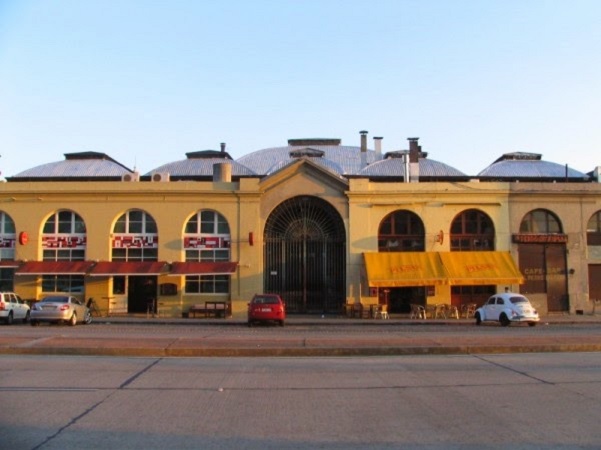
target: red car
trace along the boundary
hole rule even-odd
[[[279,295],[275,294],[255,294],[248,306],[248,326],[251,327],[256,322],[277,322],[280,326],[284,326],[285,320],[285,306],[283,301]]]

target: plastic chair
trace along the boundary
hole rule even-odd
[[[388,310],[387,312],[388,306],[384,304],[378,306],[375,313],[374,318],[389,319]]]

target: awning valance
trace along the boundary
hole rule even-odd
[[[184,275],[229,275],[235,272],[238,265],[238,262],[231,262],[224,261],[220,262],[176,262],[172,263],[169,275],[175,275],[179,276]]]
[[[19,261],[11,260],[0,260],[0,268],[16,268],[20,266],[20,262]]]
[[[15,271],[15,275],[85,275],[90,269],[94,265],[94,261],[31,261],[26,262]]]
[[[153,275],[160,275],[166,272],[167,262],[139,261],[102,261],[95,264],[89,274],[92,276],[102,276]]]
[[[368,283],[370,287],[391,287],[414,286],[425,286],[446,284],[446,275],[440,259],[437,252],[383,252],[381,253],[364,253],[364,257],[367,273]]]
[[[448,275],[448,284],[453,285],[487,285],[510,284],[520,284],[524,283],[524,278],[515,264],[511,255],[509,252],[494,251],[479,251],[473,252],[440,252],[440,257]]]

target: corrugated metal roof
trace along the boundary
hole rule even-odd
[[[381,176],[384,177],[404,177],[405,168],[404,163],[402,158],[389,158],[384,160],[375,162],[359,172],[359,175],[373,177]],[[443,163],[437,161],[424,158],[419,158],[419,177],[466,177],[467,175],[456,169]]]
[[[342,167],[338,164],[328,159],[323,158],[319,157],[302,157],[308,160],[320,166],[321,166],[339,176],[343,175],[343,171]],[[301,158],[293,158],[288,160],[278,162],[267,171],[266,176],[276,172],[293,163]]]
[[[122,166],[111,161],[103,160],[66,160],[42,165],[26,170],[14,176],[14,178],[33,178],[64,177],[79,177],[83,178],[92,177],[121,177],[123,174],[132,173]]]
[[[256,151],[237,159],[238,162],[251,169],[258,175],[267,175],[278,164],[290,162],[294,158],[289,155],[291,151],[297,150],[302,147],[296,146],[284,146],[264,149]],[[350,146],[326,145],[311,145],[311,148],[320,150],[324,152],[323,160],[329,160],[329,162],[323,165],[327,167],[329,163],[340,167],[340,174],[357,174],[361,168],[361,154],[360,147]],[[372,163],[376,161],[376,153],[369,149],[366,153],[366,159],[367,163]],[[320,158],[313,158],[317,160]]]
[[[92,152],[75,153],[65,154],[65,160],[41,165],[26,170],[14,176],[13,178],[78,178],[101,177],[118,177],[133,172],[104,153]]]
[[[154,169],[146,175],[150,175],[153,173],[168,173],[172,176],[179,177],[213,176],[213,165],[220,163],[227,163],[231,164],[232,170],[231,172],[232,176],[252,176],[256,174],[253,171],[241,163],[227,159],[221,158],[190,158],[165,164]]]
[[[517,159],[515,160],[507,159],[496,161],[477,175],[479,177],[491,177],[500,179],[504,178],[511,179],[522,179],[529,178],[533,179],[542,178],[563,179],[567,178],[576,179],[588,179],[588,176],[584,173],[560,164],[534,159]]]

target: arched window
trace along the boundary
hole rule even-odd
[[[601,245],[601,211],[598,211],[592,215],[588,222],[587,227],[587,245]]]
[[[15,256],[15,250],[16,234],[14,222],[10,216],[3,212],[0,212],[0,260],[14,260]]]
[[[530,212],[525,215],[520,225],[520,233],[545,234],[562,233],[562,228],[560,222],[556,216],[549,211],[542,209],[538,209]]]
[[[112,261],[157,261],[158,257],[158,236],[156,223],[154,219],[143,210],[134,209],[128,211],[119,217],[115,223],[113,230],[112,253]]]
[[[495,247],[495,231],[493,222],[487,214],[475,209],[471,209],[462,212],[456,216],[451,225],[451,230],[450,245],[451,251],[492,251]]]
[[[3,212],[0,212],[0,260],[15,260],[16,231],[13,219],[7,214]],[[14,288],[14,268],[0,267],[0,288],[4,291],[12,291]]]
[[[184,244],[185,258],[187,262],[202,262],[230,261],[230,244],[231,240],[230,229],[226,219],[220,214],[211,210],[202,210],[190,218],[186,224],[184,236]],[[196,293],[200,294],[213,293],[229,293],[230,275],[187,275],[185,286],[186,293]]]
[[[86,229],[85,222],[77,213],[67,210],[59,210],[50,216],[44,224],[42,234],[42,252],[44,261],[84,261],[86,254]],[[84,275],[60,274],[62,275],[42,275],[42,292],[61,292],[78,293],[84,290]]]
[[[56,212],[47,219],[44,225],[42,235],[43,261],[73,261],[85,259],[86,241],[86,227],[82,218],[77,214],[68,210],[61,210]]]
[[[424,251],[425,247],[425,234],[423,222],[415,213],[405,210],[400,210],[391,213],[384,218],[380,224],[378,234],[378,252],[420,251]]]

